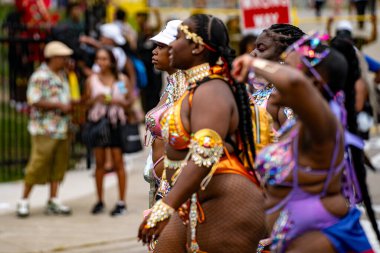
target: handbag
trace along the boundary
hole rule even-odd
[[[125,153],[133,153],[141,151],[143,149],[142,142],[140,136],[139,129],[139,125],[137,124],[125,124],[119,126],[121,141],[121,148],[124,154]]]
[[[85,123],[82,132],[82,140],[85,145],[90,148],[97,146],[105,146],[110,143],[111,137],[110,121],[106,115],[96,122],[88,121]]]

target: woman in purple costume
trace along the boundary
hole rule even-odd
[[[295,118],[286,122],[279,131],[279,142],[271,145],[261,151],[257,156],[256,165],[264,188],[267,229],[271,232],[271,252],[294,252],[333,253],[359,252],[366,253],[374,252],[371,247],[359,222],[360,212],[354,207],[355,193],[361,190],[353,187],[354,173],[345,158],[345,140],[343,126],[330,107],[343,88],[338,84],[343,84],[347,76],[347,62],[339,52],[321,43],[321,38],[317,36],[305,36],[289,48],[283,55],[284,65],[260,59],[255,59],[247,55],[235,59],[233,74],[238,81],[245,81],[250,71],[274,84],[278,92],[272,95],[274,102],[280,106],[287,106],[294,110]],[[352,206],[347,205],[348,196]]]

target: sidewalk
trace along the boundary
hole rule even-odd
[[[68,172],[60,190],[59,198],[73,209],[73,215],[68,217],[56,216],[45,216],[44,208],[48,194],[48,186],[38,186],[34,188],[30,198],[31,210],[31,216],[23,220],[15,216],[16,201],[20,198],[23,187],[22,181],[0,184],[0,253],[18,253],[65,252],[69,253],[100,252],[146,252],[146,248],[137,243],[137,230],[142,218],[142,211],[147,208],[149,186],[143,179],[142,172],[147,154],[143,151],[126,157],[126,161],[128,173],[128,184],[127,199],[128,211],[126,215],[119,217],[110,217],[109,212],[113,207],[117,199],[117,181],[116,176],[113,172],[105,177],[105,196],[106,212],[96,216],[90,215],[90,210],[96,201],[94,179],[92,175],[94,170],[77,169]],[[120,251],[107,250],[107,245],[115,248],[119,244]],[[94,251],[94,247],[99,250]]]
[[[110,217],[108,213],[113,207],[117,198],[117,180],[115,174],[108,174],[105,178],[105,196],[106,212],[96,216],[90,215],[90,210],[96,201],[95,192],[95,184],[93,176],[94,169],[85,170],[85,161],[79,163],[76,169],[68,172],[60,190],[60,199],[66,204],[73,208],[73,215],[68,217],[54,216],[45,216],[44,208],[48,194],[48,186],[36,186],[31,195],[30,201],[31,207],[31,216],[25,219],[17,218],[15,214],[15,206],[22,193],[23,185],[22,181],[0,184],[0,253],[52,253],[56,252],[67,253],[144,253],[148,251],[136,239],[138,227],[142,219],[142,211],[147,208],[149,186],[143,179],[143,168],[147,154],[146,150],[139,153],[125,157],[128,174],[128,186],[127,197],[128,211],[126,215],[114,218]],[[376,212],[380,214],[380,187],[378,183],[380,179],[380,174],[369,171],[367,179]],[[380,247],[377,242],[371,227],[365,215],[362,215],[362,224],[375,249],[375,252],[380,252]],[[371,140],[366,147],[370,157],[376,162],[380,149],[379,140]]]

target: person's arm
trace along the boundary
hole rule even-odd
[[[366,101],[368,97],[368,84],[367,84],[365,79],[361,78],[360,78],[356,81],[355,86],[355,111],[358,112],[362,111],[364,107]]]
[[[331,140],[331,136],[335,136],[336,128],[337,123],[335,117],[329,108],[328,104],[322,96],[320,92],[314,85],[311,80],[307,77],[299,70],[292,67],[260,59],[254,58],[248,55],[244,55],[235,59],[233,66],[233,76],[240,82],[245,82],[250,69],[254,69],[255,73],[259,76],[261,76],[270,82],[274,84],[280,95],[276,102],[280,105],[292,108],[295,113],[302,122],[315,144],[321,144]]]
[[[80,36],[79,41],[79,42],[84,43],[97,49],[101,48],[102,46],[102,44],[97,40],[89,36],[84,35]]]
[[[330,38],[335,37],[333,36],[332,35],[332,30],[331,32],[332,28],[332,25],[334,21],[334,17],[329,17],[327,21],[326,27],[326,31],[328,35]]]
[[[126,73],[130,81],[131,87],[127,87],[129,88],[131,92],[134,91],[135,88],[137,84],[136,85],[137,81],[136,72],[134,66],[131,56],[128,56],[126,63],[125,68]]]
[[[127,76],[123,75],[121,75],[120,79],[124,85],[124,89],[127,91],[124,95],[124,98],[122,99],[115,98],[113,97],[110,102],[111,106],[113,104],[121,107],[125,110],[129,109],[129,108],[132,103],[132,96],[134,95],[130,94],[134,91],[129,90],[128,87],[128,83],[130,82]]]
[[[101,94],[94,98],[91,97],[91,81],[92,77],[91,76],[87,78],[85,82],[85,88],[84,93],[82,99],[82,103],[88,108],[92,107],[96,102],[105,103],[105,96]]]
[[[228,86],[223,82],[219,80],[214,80],[207,83],[202,84],[196,91],[193,97],[190,120],[191,132],[195,136],[201,132],[198,131],[203,131],[216,133],[218,137],[221,141],[225,138],[229,130],[232,118],[232,110],[231,106],[235,101]],[[191,197],[191,195],[199,190],[202,181],[209,173],[212,167],[198,166],[191,157],[186,165],[182,170],[177,179],[175,184],[167,196],[162,199],[163,205],[168,207],[171,211],[176,210]],[[167,220],[157,223],[155,227],[147,230],[146,223],[150,216],[148,216],[140,227],[139,233],[139,237],[145,243],[151,241],[153,235],[157,236],[166,224]],[[211,138],[211,143],[218,138]],[[195,152],[191,147],[189,150]]]
[[[371,18],[372,28],[370,37],[366,40],[366,44],[369,44],[376,41],[377,39],[377,16],[375,15],[371,15]]]

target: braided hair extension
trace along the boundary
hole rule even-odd
[[[235,51],[230,47],[229,42],[230,42],[227,29],[223,22],[219,19],[211,15],[199,14],[189,17],[195,23],[195,33],[196,33],[203,38],[204,42],[216,50],[216,52],[214,52],[207,50],[205,57],[207,57],[211,65],[215,65],[220,57],[222,58],[227,67],[227,76],[230,76],[229,71],[230,73],[232,62],[235,57]],[[239,135],[244,147],[244,154],[251,170],[254,170],[255,150],[254,137],[252,121],[252,115],[248,95],[246,89],[245,84],[241,83],[236,83],[231,77],[230,79],[231,83],[233,83],[233,91],[239,114]]]
[[[353,45],[348,40],[336,37],[330,43],[331,47],[343,54],[347,61],[348,65],[348,73],[344,87],[345,97],[345,105],[347,113],[347,126],[349,131],[355,134],[357,133],[356,113],[354,105],[355,103],[355,88],[354,90],[355,83],[360,77],[360,73],[359,62]],[[366,181],[366,170],[364,166],[364,151],[350,145],[350,149],[355,170],[362,194],[364,204],[366,208],[367,215],[375,232],[378,241],[380,241],[380,232],[376,221],[376,217],[372,207],[372,203]]]
[[[279,55],[295,42],[299,40],[305,33],[299,28],[295,26],[288,24],[273,24],[273,25],[263,31],[264,32],[269,36],[279,43],[279,45],[278,49]]]

